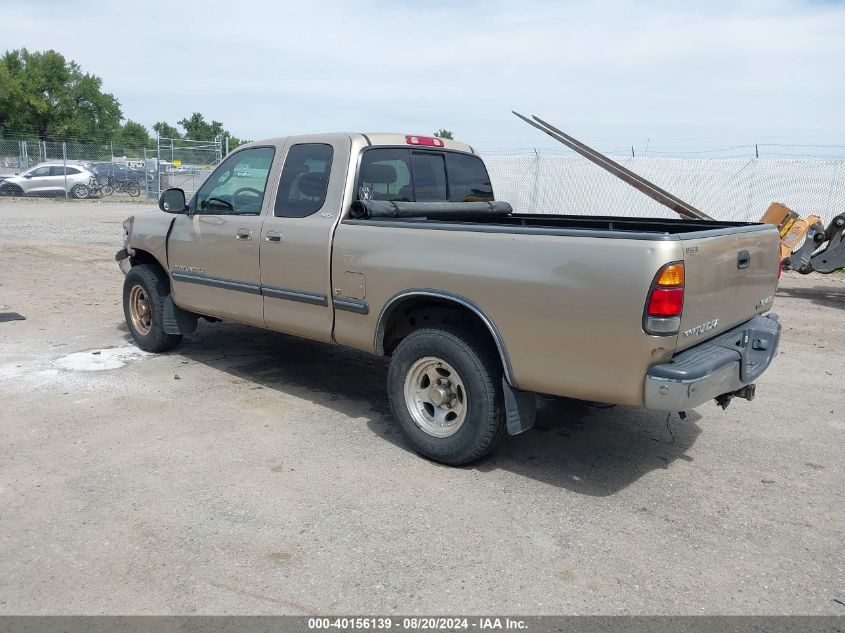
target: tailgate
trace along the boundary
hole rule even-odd
[[[779,269],[779,236],[775,226],[752,225],[747,227],[722,229],[681,236],[684,251],[685,277],[684,303],[677,347],[678,351],[691,347],[770,309],[776,289]]]

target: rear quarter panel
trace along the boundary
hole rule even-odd
[[[340,223],[335,235],[332,279],[339,280],[348,272],[364,274],[369,315],[335,311],[335,341],[374,352],[374,335],[381,310],[393,296],[408,289],[438,289],[459,295],[477,304],[502,334],[517,387],[541,393],[638,406],[643,404],[643,378],[649,365],[668,360],[674,351],[675,338],[651,337],[642,331],[642,314],[648,288],[657,270],[666,262],[682,258],[679,239],[654,240],[490,233]]]

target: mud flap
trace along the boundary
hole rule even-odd
[[[173,302],[172,298],[169,294],[165,299],[163,328],[166,334],[189,334],[195,332],[197,325],[198,315],[192,313],[181,309]]]
[[[533,427],[536,419],[536,396],[534,392],[523,391],[510,386],[504,377],[502,381],[506,411],[506,421],[507,431],[510,436],[522,433]]]

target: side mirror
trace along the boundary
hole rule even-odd
[[[180,214],[185,213],[186,207],[186,200],[184,191],[180,188],[171,188],[162,192],[159,199],[159,208],[163,211],[169,213]]]
[[[27,179],[30,179],[34,176],[31,174],[26,174],[22,176]]]

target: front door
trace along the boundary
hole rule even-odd
[[[168,243],[168,258],[175,302],[181,307],[198,313],[255,325],[263,325],[263,305],[260,291],[259,248],[266,188],[275,153],[274,147],[254,147],[235,152],[225,159],[200,188],[189,204],[188,213],[175,218]]]
[[[56,170],[61,168],[46,166],[40,166],[25,172],[24,179],[22,186],[25,193],[39,194],[40,193],[47,193],[56,188],[63,189],[63,176],[62,179],[62,184],[59,184],[59,178],[55,175],[51,175],[51,170]]]
[[[264,314],[267,327],[318,340],[332,340],[333,313],[328,295],[330,284],[329,264],[331,235],[342,205],[351,141],[347,136],[329,142],[323,137],[315,137],[311,143],[309,137],[297,137],[296,143],[285,147],[286,153],[273,206],[268,212],[262,228],[260,251],[261,261],[261,284],[264,297]]]

